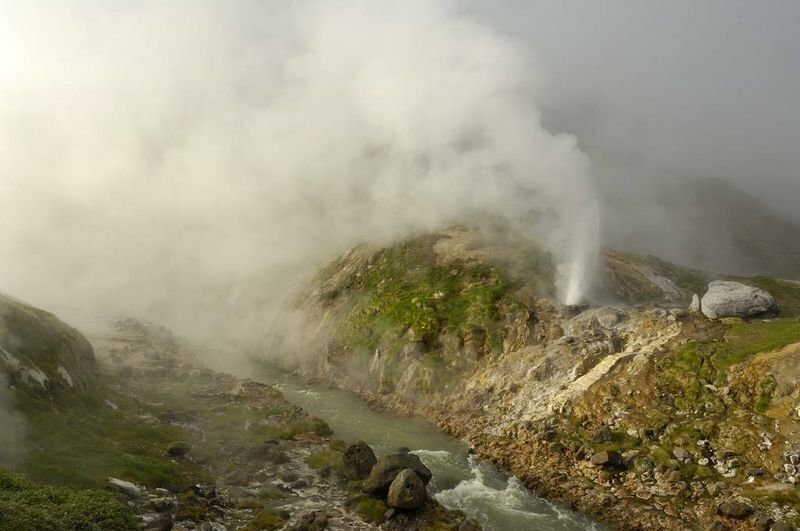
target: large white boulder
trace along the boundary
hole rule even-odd
[[[714,319],[729,317],[747,317],[776,311],[778,307],[777,303],[773,296],[763,289],[731,281],[714,281],[709,284],[709,289],[702,298],[701,305],[702,312],[707,318]]]

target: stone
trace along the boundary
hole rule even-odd
[[[414,470],[407,468],[400,471],[391,483],[389,487],[387,498],[387,504],[389,507],[407,510],[417,510],[424,506],[427,499],[427,492],[422,481]]]
[[[673,449],[673,456],[680,461],[684,461],[686,460],[690,457],[689,453],[685,449],[680,447],[677,447]]]
[[[593,454],[590,461],[593,465],[607,467],[623,467],[623,459],[619,452],[611,450],[603,450]]]
[[[747,476],[754,477],[759,477],[764,475],[764,469],[760,467],[755,467],[753,468],[747,469],[746,474]]]
[[[794,531],[795,529],[794,527],[782,522],[774,524],[771,528],[771,531]]]
[[[131,498],[135,499],[141,497],[142,493],[142,489],[133,483],[112,477],[109,477],[107,483],[107,487],[113,490],[115,490]]]
[[[375,455],[371,447],[363,441],[357,441],[346,448],[342,457],[344,476],[350,479],[362,479],[367,477],[377,462]]]
[[[364,484],[363,490],[368,493],[381,496],[385,495],[397,475],[404,469],[411,469],[417,474],[424,485],[428,484],[432,477],[432,473],[422,462],[417,455],[410,453],[405,454],[391,454],[380,458],[372,468],[369,475]]]
[[[721,503],[718,507],[717,512],[721,515],[732,519],[743,520],[750,516],[753,512],[753,508],[749,505],[743,502],[735,500],[730,500]]]
[[[748,317],[777,311],[778,307],[776,300],[766,291],[759,288],[731,281],[714,281],[709,284],[709,289],[702,298],[701,303],[702,313],[710,319],[717,319],[727,317]]]
[[[701,313],[701,302],[700,298],[698,294],[694,293],[689,307],[689,313]]]
[[[669,475],[667,480],[671,483],[677,483],[683,480],[683,476],[681,472],[679,471],[672,471]]]
[[[191,449],[191,447],[188,443],[179,441],[170,444],[167,448],[167,453],[172,456],[176,457],[180,457],[188,454]]]
[[[769,531],[774,521],[770,516],[763,514],[759,514],[753,519],[753,523],[757,531]]]

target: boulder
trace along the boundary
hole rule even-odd
[[[362,479],[368,477],[370,472],[377,462],[375,455],[371,447],[366,443],[362,441],[357,441],[346,448],[342,457],[344,473],[345,477],[352,479]]]
[[[611,450],[603,450],[593,454],[591,458],[591,462],[593,465],[607,467],[623,467],[623,460],[621,455],[619,452]]]
[[[405,469],[410,469],[415,472],[424,485],[428,484],[432,477],[432,473],[415,454],[409,453],[403,454],[390,454],[379,459],[371,471],[363,487],[364,491],[370,494],[381,496],[385,496],[391,484],[399,473]]]
[[[759,288],[731,281],[714,281],[709,284],[709,288],[701,301],[701,309],[703,314],[710,319],[717,319],[727,317],[748,317],[777,311],[778,307],[776,300],[766,291]]]
[[[191,447],[187,442],[174,442],[169,445],[167,449],[167,453],[172,456],[179,457],[188,454],[191,449]]]
[[[427,493],[424,484],[415,471],[409,468],[400,471],[391,483],[388,490],[387,503],[389,507],[408,510],[415,510],[423,507],[427,499]]]
[[[689,307],[689,313],[700,313],[702,307],[700,298],[698,294],[694,293]]]
[[[721,503],[718,507],[717,514],[730,518],[740,520],[746,519],[748,517],[753,513],[753,508],[747,504],[743,502],[735,500],[730,500]]]
[[[111,489],[122,493],[130,498],[136,499],[142,496],[142,489],[133,483],[112,477],[108,477],[107,486]]]

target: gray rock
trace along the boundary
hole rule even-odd
[[[620,323],[624,319],[625,315],[622,311],[612,308],[604,308],[597,312],[596,317],[600,325],[604,328],[609,329]]]
[[[771,528],[771,531],[794,531],[795,529],[794,527],[782,522],[774,524]]]
[[[701,313],[701,301],[699,296],[695,293],[692,298],[689,308],[689,313]]]
[[[422,481],[414,470],[407,468],[400,471],[391,483],[389,487],[387,498],[387,504],[389,507],[408,510],[415,510],[424,506],[427,499],[427,492]]]
[[[374,452],[369,445],[362,441],[357,441],[346,448],[342,457],[344,473],[345,477],[352,479],[362,479],[367,477],[377,462]]]
[[[753,508],[747,504],[743,502],[735,500],[730,500],[721,503],[718,507],[717,512],[721,515],[729,518],[741,520],[745,519],[753,513]]]
[[[621,455],[619,452],[611,450],[606,451],[600,451],[593,454],[590,461],[594,465],[606,467],[623,467],[623,460]]]
[[[753,518],[753,523],[757,531],[769,531],[774,521],[769,515],[763,514],[758,514]]]
[[[108,477],[107,485],[110,489],[115,490],[124,494],[130,498],[139,498],[142,494],[142,489],[133,483],[112,477]]]
[[[701,301],[702,312],[707,318],[714,319],[729,317],[747,317],[777,311],[778,307],[776,300],[769,293],[762,289],[731,281],[714,281],[709,284],[709,288]]]
[[[191,447],[187,442],[174,442],[169,445],[167,449],[167,453],[172,456],[179,457],[188,454],[191,449]]]
[[[409,453],[404,454],[392,454],[382,457],[372,468],[363,488],[365,492],[375,495],[381,496],[386,495],[391,484],[399,473],[405,469],[411,469],[417,474],[424,485],[428,484],[432,477],[432,473],[422,462],[417,455]]]
[[[673,453],[674,457],[680,461],[684,461],[690,457],[688,451],[683,448],[679,447],[677,447],[673,449]]]

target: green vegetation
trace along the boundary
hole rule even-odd
[[[755,412],[764,413],[769,407],[776,384],[774,377],[770,376],[761,381],[759,385],[759,392],[754,405]]]
[[[29,440],[36,441],[28,450],[25,461],[19,469],[33,480],[59,485],[89,488],[103,486],[110,475],[153,487],[183,488],[199,481],[204,475],[199,469],[184,464],[178,465],[165,455],[165,448],[172,441],[187,438],[187,434],[179,428],[169,425],[152,426],[139,418],[132,417],[115,410],[97,396],[79,393],[62,395],[56,402],[18,392],[19,406],[26,416]],[[137,411],[136,406],[121,395],[109,396],[119,405],[125,404],[126,411]]]
[[[362,496],[353,501],[353,509],[364,517],[369,522],[377,524],[382,524],[385,520],[385,514],[388,508],[383,500],[366,496]]]
[[[305,458],[305,462],[311,469],[320,469],[329,466],[336,466],[341,464],[342,457],[342,453],[334,450],[324,451],[313,454]]]
[[[136,529],[130,510],[111,493],[99,490],[87,490],[37,485],[0,469],[0,528],[18,531],[42,531],[70,529],[78,529],[88,531],[111,531]]]
[[[408,366],[400,361],[400,352],[405,348],[414,348],[423,365],[414,377],[421,391],[449,381],[448,369],[443,362],[444,340],[445,335],[456,341],[472,341],[480,355],[501,352],[505,322],[501,316],[526,307],[514,294],[518,286],[497,268],[483,262],[461,258],[442,259],[434,249],[436,242],[447,236],[433,235],[413,238],[364,258],[351,258],[351,264],[339,259],[320,273],[316,281],[322,285],[336,281],[337,286],[328,288],[323,297],[325,303],[334,300],[345,301],[347,315],[335,332],[335,342],[347,349],[364,355],[363,364],[378,347],[384,355],[384,388],[390,391]],[[335,277],[338,271],[350,274],[344,279]],[[549,271],[544,265],[538,263],[537,268]],[[340,297],[345,289],[349,292],[346,298]]]
[[[730,368],[757,353],[774,351],[794,342],[800,341],[800,322],[786,317],[761,321],[745,321],[729,325],[714,324],[709,336],[704,339],[690,341],[673,349],[660,363],[665,377],[663,382],[676,396],[674,406],[681,410],[692,410],[700,405],[711,404],[714,409],[723,409],[717,393],[706,386],[723,384]],[[754,408],[759,412],[764,412],[769,405],[775,382],[768,379],[760,383]]]
[[[484,264],[455,261],[446,265],[437,264],[433,247],[436,237],[423,237],[410,240],[380,252],[372,265],[361,278],[359,287],[366,295],[352,311],[343,331],[343,339],[353,346],[377,347],[385,330],[394,330],[405,334],[409,341],[435,342],[441,329],[465,332],[476,327],[493,330],[497,316],[497,303],[511,288],[510,282],[492,268]]]
[[[749,356],[756,353],[773,351],[791,343],[800,341],[800,322],[786,318],[780,318],[767,321],[751,321],[731,325],[726,335],[726,341],[724,345],[717,353],[717,361],[714,363],[722,369],[726,369],[733,365],[742,361]]]

